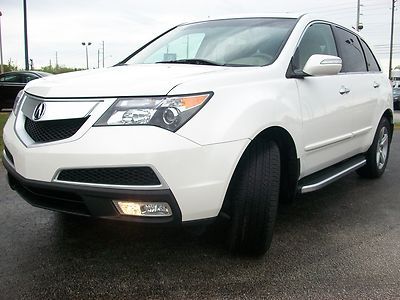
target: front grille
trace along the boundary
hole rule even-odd
[[[71,119],[55,120],[35,122],[26,117],[25,124],[25,129],[28,134],[35,142],[40,143],[44,143],[66,139],[74,135],[81,127],[86,121],[88,117],[84,118]]]
[[[7,148],[6,146],[5,148],[4,148],[7,159],[13,164],[14,164],[14,160],[12,155],[8,149]]]
[[[102,168],[80,169],[62,170],[58,176],[57,180],[61,181],[83,183],[97,184],[116,185],[139,186],[152,186],[161,184],[157,176],[150,167],[127,167],[123,168]]]

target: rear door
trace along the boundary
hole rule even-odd
[[[382,99],[387,99],[388,95],[388,79],[385,74],[384,75],[375,57],[367,43],[361,39],[360,40],[361,44],[364,52],[367,64],[368,74],[372,81],[372,85],[374,89],[373,94],[377,98],[377,102],[374,113],[371,117],[372,124],[376,124],[376,119],[381,117],[380,114],[382,108],[381,108],[379,104]],[[371,81],[368,83],[371,84]]]
[[[342,59],[343,63],[341,74],[344,80],[344,85],[349,92],[347,97],[350,104],[347,112],[351,118],[350,127],[352,134],[353,144],[357,146],[355,150],[359,152],[365,151],[367,144],[369,133],[374,130],[373,125],[377,111],[380,94],[379,93],[380,85],[382,84],[380,71],[378,66],[371,61],[368,67],[365,52],[366,48],[362,46],[363,41],[350,31],[334,25],[334,32],[339,54]]]

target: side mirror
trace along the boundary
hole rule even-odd
[[[342,59],[336,56],[326,55],[314,54],[309,58],[304,67],[303,72],[308,75],[313,76],[335,75],[339,73],[342,68]]]

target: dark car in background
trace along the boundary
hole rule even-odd
[[[393,90],[393,101],[394,109],[399,110],[400,108],[400,87],[394,87]]]
[[[15,72],[8,72],[0,75],[0,111],[4,109],[12,109],[13,107],[14,101],[19,91],[21,91],[29,81],[40,78],[48,76],[53,74],[37,71],[17,71]]]

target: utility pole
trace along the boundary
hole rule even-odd
[[[102,42],[102,65],[104,69],[105,66],[105,62],[104,57],[105,59],[105,51],[104,53],[105,49],[104,43],[105,44],[103,40]]]
[[[4,73],[3,56],[2,44],[1,31],[1,18],[2,14],[0,10],[0,72],[1,74]]]
[[[24,31],[25,49],[25,70],[29,70],[29,63],[28,46],[28,41],[27,24],[27,9],[26,0],[23,0],[24,19]]]
[[[361,5],[361,0],[357,0],[357,18],[356,25],[355,29],[353,26],[354,29],[358,32],[363,29],[363,25],[360,21],[360,16],[362,15],[361,12],[361,8],[363,5],[362,3]]]
[[[55,54],[56,63],[55,68],[58,68],[58,51],[56,51]]]
[[[100,49],[98,49],[97,54],[97,59],[98,65],[97,63],[98,70],[100,67]]]
[[[186,52],[187,56],[186,56],[189,60],[189,35],[187,35],[186,46]]]
[[[389,79],[393,78],[392,77],[392,68],[393,52],[393,48],[394,30],[394,18],[395,4],[397,0],[392,0],[392,10],[391,27],[391,32],[390,49],[389,66]]]
[[[357,0],[357,16],[356,27],[356,31],[359,31],[360,30],[359,26],[360,28],[360,14],[361,0]]]
[[[87,70],[89,69],[89,65],[88,54],[88,45],[89,47],[92,43],[91,42],[87,42],[86,44],[86,42],[82,42],[82,45],[85,46],[86,50],[86,58]]]

